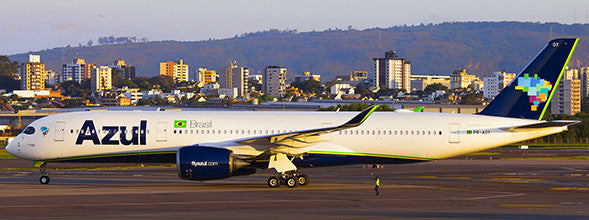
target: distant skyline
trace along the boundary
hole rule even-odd
[[[503,21],[577,23],[589,23],[589,1],[579,0],[550,1],[546,0],[526,1],[501,0],[487,1],[457,0],[453,1],[433,0],[400,1],[380,0],[353,1],[341,0],[315,1],[310,0],[288,1],[272,1],[268,0],[252,1],[229,0],[225,1],[191,1],[187,0],[175,1],[118,1],[112,0],[90,1],[62,0],[51,1],[37,0],[2,1],[3,13],[0,13],[0,55],[9,55],[66,46],[85,45],[91,39],[96,45],[98,37],[111,36],[119,37],[132,36],[140,38],[145,37],[152,41],[168,40],[185,41],[195,41],[227,38],[244,33],[275,29],[284,30],[288,29],[302,32],[326,30],[330,28],[346,29],[350,26],[359,30],[378,27],[384,28],[400,25],[415,25],[432,23],[474,21]]]

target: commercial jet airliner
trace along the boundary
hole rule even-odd
[[[374,112],[378,105],[358,113],[348,112],[248,112],[226,111],[205,112],[191,111],[116,111],[63,113],[42,118],[33,122],[6,147],[7,152],[16,157],[33,161],[42,168],[40,182],[46,185],[50,180],[45,170],[47,162],[70,161],[109,162],[162,162],[177,163],[178,177],[188,180],[214,180],[255,173],[257,169],[276,169],[277,175],[269,177],[267,183],[270,187],[307,185],[310,177],[299,172],[299,168],[358,164],[395,164],[432,161],[492,148],[561,132],[578,121],[541,121],[579,39],[553,39],[484,110],[477,114],[431,113],[406,111],[388,112]]]

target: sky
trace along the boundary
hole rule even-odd
[[[69,0],[21,0],[15,1],[5,0],[0,3],[2,10],[0,14],[0,55],[9,55],[71,45],[86,44],[90,39],[96,44],[98,37],[111,36],[119,37],[134,36],[140,38],[146,37],[151,41],[167,40],[186,41],[194,41],[229,38],[239,34],[273,29],[286,30],[296,29],[300,32],[317,31],[336,28],[346,29],[350,26],[359,30],[378,27],[384,28],[400,25],[415,25],[432,23],[474,21],[503,21],[577,23],[589,23],[589,1],[585,0],[522,0],[489,0],[485,1],[465,0],[364,0],[360,1],[342,0],[298,0],[294,1],[266,0],[192,0],[166,1],[144,0],[140,1],[128,0],[97,0],[93,1]]]

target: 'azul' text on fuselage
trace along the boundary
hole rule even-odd
[[[146,145],[146,140],[147,120],[141,120],[139,126],[132,126],[130,131],[127,130],[127,126],[102,126],[102,131],[104,132],[104,136],[100,140],[93,121],[91,120],[86,120],[83,125],[79,133],[75,145],[81,145],[86,140],[92,141],[94,145],[120,145],[118,144],[127,145]],[[131,133],[131,138],[129,139],[126,137],[130,136],[126,133]],[[118,138],[114,136],[119,133]]]

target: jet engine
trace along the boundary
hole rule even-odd
[[[177,165],[179,177],[182,179],[191,180],[210,180],[223,179],[239,175],[249,175],[255,173],[256,169],[255,167],[250,167],[248,162],[235,158],[232,151],[222,148],[199,146],[192,146],[182,147],[177,150]]]

